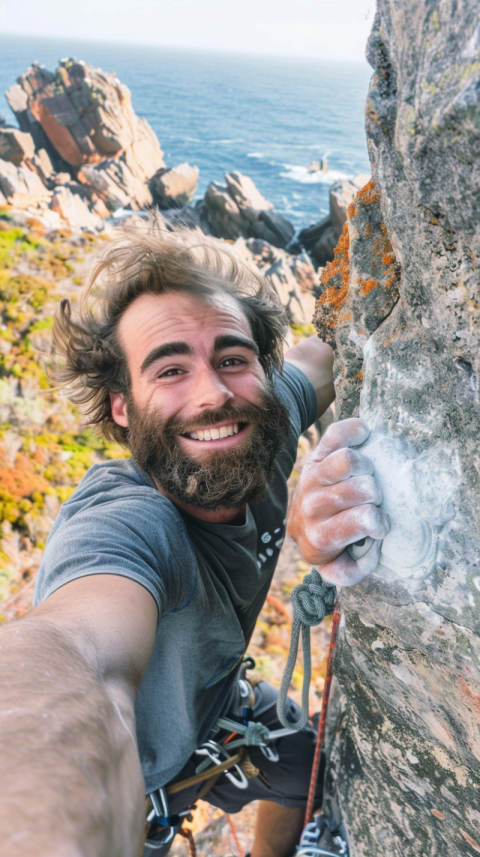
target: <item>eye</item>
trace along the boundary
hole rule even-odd
[[[220,364],[220,368],[233,368],[240,365],[244,365],[246,361],[242,359],[235,357],[224,358]]]
[[[159,373],[156,378],[163,378],[174,377],[181,374],[184,374],[184,370],[183,370],[179,368],[171,368]]]

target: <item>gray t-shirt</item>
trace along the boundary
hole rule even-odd
[[[148,793],[171,780],[210,732],[218,716],[226,710],[236,680],[237,668],[269,589],[283,539],[288,496],[287,481],[295,462],[298,437],[316,419],[317,403],[314,388],[302,372],[287,362],[282,374],[275,377],[275,386],[291,415],[291,433],[277,456],[266,499],[247,508],[246,523],[239,525],[205,523],[181,511],[156,489],[149,477],[139,471],[132,459],[96,464],[88,472],[71,498],[63,505],[50,533],[37,581],[34,600],[37,605],[59,587],[81,576],[109,573],[129,577],[147,588],[157,603],[159,614],[154,650],[136,698],[136,721],[140,757]]]

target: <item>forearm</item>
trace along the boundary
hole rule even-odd
[[[298,367],[310,380],[316,393],[318,402],[318,418],[323,414],[334,400],[335,396],[333,381],[333,352],[330,346],[323,342],[316,335],[303,340],[288,350],[285,355],[285,359]]]
[[[2,843],[2,857],[17,857],[19,851],[43,857],[135,857],[140,845],[144,802],[143,783],[135,738],[132,704],[124,690],[106,685],[95,666],[84,657],[70,636],[45,619],[30,617],[1,628],[0,638],[0,753],[2,776],[0,780],[0,836]]]

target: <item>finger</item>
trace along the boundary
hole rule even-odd
[[[315,565],[329,562],[336,558],[348,545],[369,536],[374,539],[381,540],[387,535],[390,529],[390,524],[387,516],[384,511],[375,505],[367,504],[343,511],[323,522],[317,522],[306,525],[303,539],[299,539],[299,544],[305,559]]]
[[[372,461],[364,454],[355,450],[347,448],[342,448],[332,453],[314,467],[309,474],[309,478],[314,477],[320,485],[331,485],[351,478],[351,477],[374,474],[374,466]]]
[[[324,581],[340,586],[351,586],[357,584],[375,569],[369,571],[364,568],[359,566],[357,562],[351,558],[347,551],[343,551],[337,558],[326,564],[319,567],[319,572]]]
[[[358,476],[315,491],[310,491],[305,497],[302,504],[302,511],[305,516],[318,522],[327,520],[341,512],[354,507],[369,504],[380,505],[382,500],[382,494],[378,483],[373,476]]]
[[[351,418],[330,425],[323,436],[315,450],[311,454],[308,461],[314,462],[321,461],[333,452],[340,448],[360,445],[368,438],[370,431],[367,425],[361,420],[357,418]]]

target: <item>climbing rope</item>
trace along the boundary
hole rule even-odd
[[[277,712],[279,720],[285,728],[293,729],[299,731],[305,727],[309,714],[309,689],[311,677],[310,627],[318,625],[322,622],[326,615],[333,614],[336,596],[336,589],[334,585],[323,581],[317,569],[312,568],[311,572],[305,576],[303,583],[295,587],[291,594],[293,613],[290,650],[282,680],[277,703]],[[300,631],[302,635],[304,666],[304,673],[302,691],[302,709],[300,719],[295,722],[288,721],[286,713],[286,701],[297,657]]]
[[[335,647],[338,628],[341,614],[339,601],[337,600],[335,605],[327,666],[326,678],[322,698],[322,703],[321,714],[319,720],[316,745],[311,775],[305,818],[305,826],[313,820],[313,816],[315,796],[322,747],[324,743],[325,731],[329,699],[333,670],[333,655]]]

